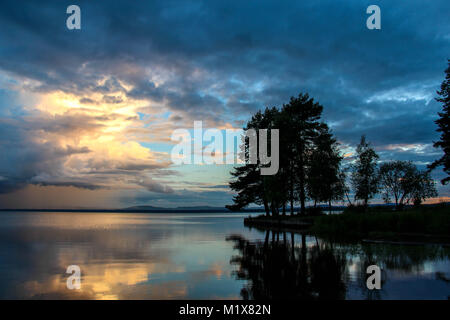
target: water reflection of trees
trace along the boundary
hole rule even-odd
[[[381,299],[384,294],[383,288],[389,277],[387,273],[383,272],[381,290],[368,290],[366,285],[367,275],[366,271],[368,266],[374,264],[380,266],[382,270],[400,271],[407,273],[420,273],[424,268],[426,261],[449,259],[449,250],[440,246],[403,246],[379,244],[345,244],[315,239],[307,244],[305,235],[294,236],[294,233],[278,232],[266,230],[264,241],[250,241],[239,235],[228,236],[227,241],[233,241],[238,254],[232,257],[230,262],[238,267],[234,274],[238,280],[248,280],[241,292],[242,299],[325,299],[330,300],[345,299],[348,290],[357,290],[361,293],[360,297],[364,299]],[[444,278],[436,273],[436,280]]]
[[[293,233],[288,240],[287,235],[273,232],[270,240],[270,232],[266,231],[265,242],[251,242],[240,236],[230,236],[227,240],[234,242],[239,254],[231,259],[231,263],[235,264],[239,267],[235,274],[238,279],[248,280],[248,285],[241,290],[241,296],[245,299],[344,299],[346,290],[344,278],[345,266],[345,257],[333,251],[330,246],[317,244],[310,246],[306,246],[306,236],[302,236],[301,244],[296,245]]]
[[[392,272],[399,272],[405,274],[414,274],[419,275],[425,272],[433,272],[431,271],[426,271],[426,263],[430,261],[447,261],[450,257],[450,248],[438,245],[392,245],[380,243],[363,243],[351,244],[348,243],[336,245],[335,249],[340,251],[348,257],[347,262],[347,266],[352,265],[354,269],[355,283],[362,295],[361,297],[369,300],[380,299],[385,294],[384,290],[385,284],[389,282],[389,277]],[[366,272],[368,266],[376,264],[383,270],[381,281],[382,290],[368,290],[366,284],[367,275]],[[435,271],[434,275],[437,280],[442,280],[441,272]]]

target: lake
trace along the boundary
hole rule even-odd
[[[297,234],[268,232],[243,227],[243,218],[249,214],[147,214],[125,213],[80,213],[0,212],[0,299],[258,299],[447,299],[450,295],[450,248],[435,245],[419,246],[349,243],[332,243],[314,237]],[[382,290],[368,290],[365,284],[367,265],[379,265],[383,269]],[[72,264],[81,268],[81,290],[68,290],[66,283],[69,276],[65,271]]]

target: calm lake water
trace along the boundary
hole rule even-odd
[[[402,246],[371,244],[339,244],[291,233],[272,233],[243,227],[244,214],[142,214],[120,213],[36,213],[0,212],[0,299],[240,299],[245,298],[306,299],[447,299],[450,295],[450,249],[439,246]],[[369,291],[366,287],[366,266],[377,263],[383,270],[382,291]],[[68,276],[65,269],[70,265],[78,265],[82,270],[81,290],[68,290],[66,284]]]

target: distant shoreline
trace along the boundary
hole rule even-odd
[[[264,208],[262,207],[242,209],[238,211],[233,211],[226,208],[216,207],[195,207],[189,208],[191,207],[168,208],[150,207],[141,206],[143,207],[134,207],[119,209],[44,209],[20,209],[16,208],[10,209],[0,209],[0,212],[10,212],[14,211],[19,212],[60,212],[103,213],[231,213],[235,212],[240,213],[254,213],[265,212]],[[374,208],[378,207],[393,208],[394,204],[375,204],[370,206]],[[330,211],[343,211],[347,206],[332,206]],[[323,212],[328,212],[330,209],[326,206],[320,206]],[[423,207],[432,207],[440,204],[424,204]],[[296,207],[293,211],[297,212],[301,209]],[[449,205],[450,205],[450,202],[444,202]]]
[[[154,214],[161,213],[232,213],[234,212],[227,209],[166,209],[144,210],[113,209],[0,209],[0,212],[50,212],[55,213],[59,212],[70,213],[156,213]],[[237,211],[237,213],[246,213],[263,212],[265,209],[249,209],[247,210]]]

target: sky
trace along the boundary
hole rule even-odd
[[[307,93],[324,106],[323,118],[333,130],[349,163],[361,135],[365,134],[383,161],[410,159],[422,169],[442,154],[431,145],[439,138],[434,121],[442,107],[435,99],[450,56],[450,4],[447,0],[369,1],[354,0],[338,1],[213,0],[111,1],[5,1],[0,6],[0,179],[0,208],[118,208],[141,205],[170,207],[230,204],[233,193],[227,187],[232,165],[174,165],[169,155],[175,143],[170,138],[175,129],[192,129],[194,121],[202,121],[204,128],[241,128],[253,113],[265,107],[280,106],[301,92]],[[381,9],[381,30],[369,30],[366,26],[366,7],[376,3]],[[81,30],[68,30],[66,8],[74,3],[81,8]],[[443,199],[450,197],[450,188],[439,185],[437,190]],[[437,180],[442,178],[442,170],[435,170],[432,177]]]

